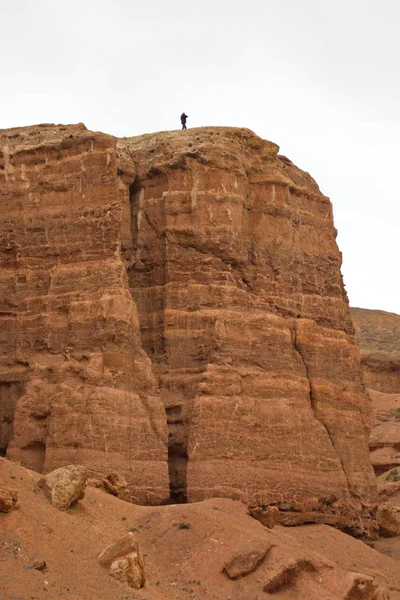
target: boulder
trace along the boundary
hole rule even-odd
[[[144,563],[141,553],[134,553],[134,552],[114,561],[111,565],[109,571],[110,575],[118,580],[126,583],[133,588],[137,589],[142,588],[145,582]]]
[[[263,561],[272,547],[272,543],[265,539],[252,539],[235,551],[224,565],[224,570],[230,579],[235,579],[246,575],[253,572]]]
[[[18,498],[18,492],[15,490],[6,488],[1,486],[0,489],[0,512],[7,513],[19,507]]]
[[[103,566],[110,566],[116,559],[124,556],[133,552],[139,553],[139,545],[132,532],[130,532],[115,542],[106,547],[98,556],[99,563]]]
[[[260,507],[251,508],[250,513],[254,518],[260,521],[263,525],[269,529],[272,529],[275,525],[280,520],[280,516],[279,509],[275,506],[269,506],[264,509]]]
[[[85,490],[88,476],[86,468],[80,465],[71,465],[54,470],[48,474],[40,481],[46,495],[54,507],[60,510],[65,511],[73,504],[84,497]]]
[[[380,586],[373,577],[357,573],[348,573],[343,582],[344,586],[344,595],[342,597],[346,600],[390,600],[390,595],[388,590]]]
[[[127,482],[119,473],[115,472],[110,474],[102,480],[105,490],[111,494],[119,498],[124,501],[131,502],[131,494]]]
[[[318,564],[314,559],[304,558],[290,560],[279,566],[276,570],[271,572],[266,582],[265,582],[263,590],[269,594],[273,594],[287,587],[292,586],[303,573],[318,573],[319,569]]]
[[[379,532],[381,536],[386,537],[394,537],[400,535],[400,508],[396,508],[388,504],[384,504],[379,506],[377,512],[377,520],[379,527]]]
[[[144,585],[145,581],[144,559],[139,549],[139,544],[131,532],[126,535],[115,542],[108,546],[99,554],[98,559],[101,566],[108,567],[110,575],[119,580],[126,583],[137,590]]]

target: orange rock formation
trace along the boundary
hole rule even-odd
[[[352,308],[351,312],[356,328],[356,334],[361,350],[361,359],[364,372],[364,376],[372,402],[375,419],[375,425],[370,436],[371,459],[376,473],[380,475],[389,469],[400,467],[400,316],[393,313],[357,308]]]
[[[2,357],[0,376],[2,391],[0,438],[4,452],[31,468],[47,471],[67,463],[84,463],[97,475],[118,471],[128,482],[136,502],[159,503],[168,499],[195,501],[214,496],[239,499],[252,506],[276,505],[294,522],[324,520],[355,529],[376,501],[376,485],[368,454],[368,436],[372,418],[361,375],[359,354],[340,271],[341,257],[336,244],[331,205],[312,178],[278,154],[278,147],[245,129],[206,128],[121,139],[89,132],[82,126],[44,126],[1,131],[0,196],[6,219],[1,235]]]
[[[141,346],[137,310],[129,291],[126,270],[121,254],[122,204],[119,198],[121,183],[117,173],[116,140],[110,136],[90,132],[82,125],[65,127],[45,126],[0,131],[0,197],[3,214],[0,248],[1,264],[1,363],[0,372],[2,407],[6,418],[0,438],[8,456],[35,470],[46,472],[69,463],[85,463],[95,472],[119,470],[130,481],[137,501],[163,501],[169,494],[167,460],[167,429],[164,410],[149,360]]]
[[[370,388],[384,393],[395,394],[400,394],[400,315],[383,311],[357,308],[350,308],[356,329],[357,338],[361,351],[361,359],[366,383]]]

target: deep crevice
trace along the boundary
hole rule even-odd
[[[165,285],[167,281],[166,264],[166,239],[162,232],[162,223],[160,232],[145,210],[144,199],[145,190],[138,177],[129,188],[132,245],[129,256],[125,256],[130,291],[138,309],[142,347],[152,362],[154,374],[158,379],[166,362],[165,315]],[[168,429],[168,465],[170,492],[168,503],[187,503],[186,478],[188,457],[187,452],[187,438],[181,405],[166,406],[166,414]],[[156,238],[152,243],[147,240],[144,231],[148,230]]]
[[[170,487],[170,492],[169,503],[179,504],[183,503],[187,503],[187,485],[186,480],[188,456],[185,448],[181,447],[168,446],[168,464]]]
[[[0,456],[6,456],[8,446],[13,434],[13,429],[14,415],[17,401],[22,394],[25,386],[19,382],[0,382]]]

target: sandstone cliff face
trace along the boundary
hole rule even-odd
[[[400,315],[383,311],[355,308],[351,308],[351,313],[356,329],[356,335],[361,351],[361,361],[367,386],[378,391],[386,393],[400,393]]]
[[[369,462],[366,437],[370,423],[368,400],[364,394],[356,343],[340,272],[341,257],[336,245],[331,205],[310,176],[296,168],[287,158],[277,156],[278,146],[259,139],[247,130],[211,128],[122,139],[117,146],[134,158],[138,175],[131,189],[133,247],[126,250],[130,287],[139,309],[143,344],[158,375],[168,417],[171,488],[175,496],[194,501],[213,496],[236,497],[252,505],[276,504],[285,511],[339,511],[340,502],[371,502],[375,496],[375,484]]]
[[[78,127],[46,127],[3,132],[2,200],[8,218],[2,250],[3,266],[0,285],[5,292],[2,371],[4,411],[15,409],[13,428],[3,422],[2,436],[10,439],[7,455],[44,470],[72,462],[85,462],[95,471],[120,470],[141,501],[162,501],[166,495],[166,471],[168,465],[172,500],[197,501],[214,495],[239,499],[254,507],[275,504],[295,521],[325,519],[345,526],[376,501],[376,486],[369,460],[367,440],[371,423],[370,405],[364,393],[358,350],[340,272],[341,257],[336,245],[331,205],[310,176],[276,153],[279,148],[244,129],[210,128],[157,134],[119,140]],[[168,460],[165,446],[168,420]]]
[[[365,379],[372,402],[375,419],[375,425],[371,433],[370,440],[371,460],[377,474],[380,475],[389,469],[400,466],[400,316],[393,313],[356,308],[352,308],[351,312],[356,328],[356,334],[361,350],[361,358]]]
[[[0,199],[3,215],[0,243],[1,332],[0,361],[1,413],[0,438],[4,453],[28,467],[40,471],[48,471],[65,464],[85,463],[95,475],[117,469],[127,478],[138,501],[163,501],[169,494],[168,482],[165,415],[149,359],[141,347],[137,310],[129,292],[126,273],[120,250],[122,215],[116,161],[116,140],[110,136],[88,132],[83,125],[65,127],[45,126],[0,131]]]

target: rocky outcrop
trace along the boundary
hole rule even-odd
[[[371,397],[375,415],[375,425],[371,432],[369,443],[371,454],[371,461],[378,476],[389,469],[400,465],[400,394],[386,394],[369,389],[369,393]]]
[[[43,488],[46,496],[54,507],[60,510],[65,511],[78,501],[84,498],[88,477],[85,467],[78,465],[71,465],[54,470],[47,475],[41,480],[40,484]]]
[[[351,314],[355,325],[357,338],[361,351],[361,359],[366,383],[368,387],[381,392],[395,394],[400,394],[400,315],[383,311],[355,308],[351,308]]]
[[[357,339],[361,349],[361,358],[365,381],[369,389],[368,392],[371,397],[375,421],[370,437],[371,461],[378,476],[390,469],[400,465],[400,316],[393,313],[356,308],[352,308],[351,313],[355,324]]]
[[[143,344],[159,378],[169,424],[169,467],[173,497],[195,501],[212,496],[236,497],[253,506],[276,505],[283,511],[303,512],[309,502],[319,513],[334,513],[340,522],[341,502],[359,507],[375,500],[375,483],[370,467],[366,441],[371,421],[360,372],[359,354],[340,272],[341,257],[336,244],[331,205],[312,178],[279,154],[277,145],[259,139],[247,130],[208,128],[196,130],[157,134],[118,141],[119,152],[133,156],[138,174],[130,190],[131,196],[133,244],[125,250],[131,292],[138,305]]]
[[[110,473],[107,477],[103,478],[102,482],[105,490],[113,495],[114,495],[122,500],[130,502],[131,500],[131,496],[126,480],[117,473]]]
[[[98,558],[101,565],[109,568],[109,572],[111,576],[120,581],[126,583],[131,587],[138,589],[144,586],[145,580],[145,573],[144,560],[139,548],[138,542],[134,537],[132,533],[128,533],[127,535],[110,545],[101,552]]]
[[[262,538],[258,539],[254,538],[244,543],[242,543],[239,548],[235,550],[225,563],[223,569],[230,579],[235,579],[249,574],[256,570],[263,561],[273,546],[271,543]]]
[[[400,508],[394,507],[388,504],[381,504],[378,508],[377,514],[376,516],[379,528],[379,532],[382,537],[391,537],[400,536]]]
[[[369,462],[367,440],[372,419],[361,376],[358,349],[340,272],[341,257],[336,244],[331,205],[312,178],[278,153],[278,147],[245,129],[207,128],[122,139],[90,132],[82,126],[48,126],[3,131],[0,178],[1,198],[8,212],[1,240],[2,337],[0,378],[7,401],[7,414],[12,423],[0,424],[6,454],[30,467],[45,471],[70,462],[86,464],[96,476],[116,471],[127,480],[135,502],[158,503],[167,499],[195,501],[215,495],[239,499],[253,507],[276,506],[281,512],[317,514],[342,526],[368,519],[369,510],[376,500],[376,485]]]
[[[378,477],[378,490],[379,496],[382,501],[394,506],[400,508],[400,469],[396,467],[387,471]]]
[[[15,509],[19,508],[18,498],[18,494],[16,490],[7,488],[0,485],[0,512],[8,513]]]
[[[0,390],[0,438],[4,454],[30,468],[46,472],[70,463],[86,464],[95,476],[117,470],[128,480],[138,502],[160,502],[169,497],[165,415],[149,359],[141,347],[137,309],[129,292],[127,276],[121,253],[121,234],[128,224],[123,219],[123,192],[118,174],[115,137],[90,132],[82,125],[66,126],[42,126],[0,131],[0,197],[3,214],[0,236]]]

